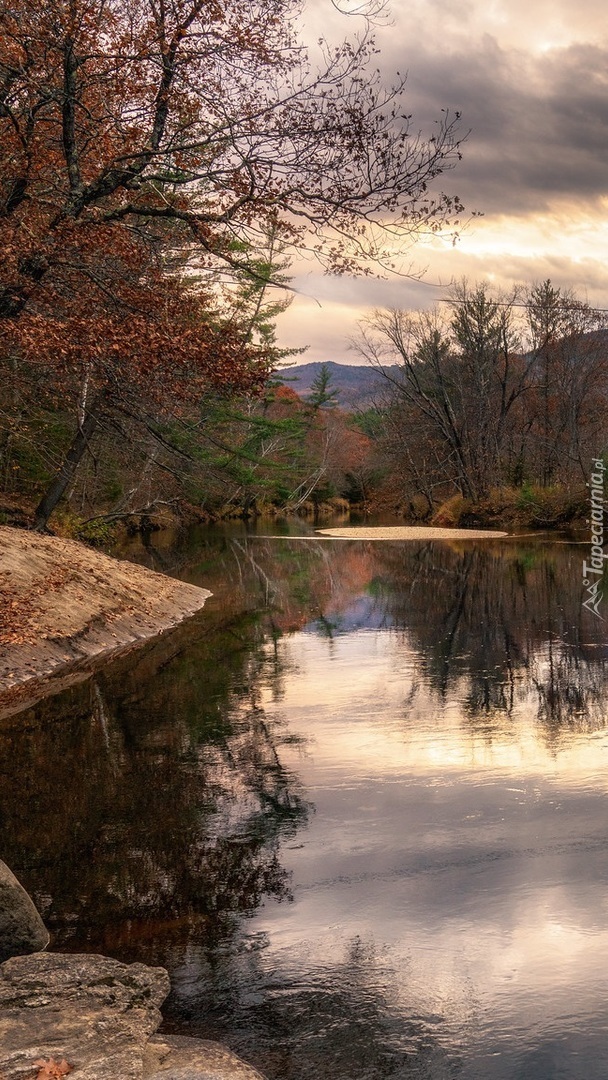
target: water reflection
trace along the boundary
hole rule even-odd
[[[46,908],[60,947],[93,948],[170,967],[175,987],[165,1015],[172,1029],[225,1039],[275,1080],[364,1080],[467,1077],[473,1080],[600,1080],[608,1047],[605,953],[608,946],[607,729],[607,654],[600,621],[581,607],[580,547],[534,541],[423,545],[265,538],[236,528],[185,537],[171,548],[155,537],[140,558],[214,590],[205,611],[175,637],[105,670],[96,682],[41,705],[0,728],[1,813],[6,856]]]
[[[89,683],[48,700],[3,725],[0,735],[3,780],[0,807],[6,861],[20,872],[42,907],[56,947],[77,947],[138,955],[160,937],[203,933],[218,940],[227,932],[233,914],[255,910],[267,894],[281,901],[290,900],[289,875],[279,860],[280,839],[289,838],[310,812],[296,777],[285,770],[280,760],[281,730],[266,719],[255,689],[260,679],[254,629],[237,621],[227,630],[202,639],[191,624],[184,641],[159,646],[113,665]],[[252,650],[245,650],[241,634],[248,633]],[[28,813],[23,815],[23,792],[28,794]]]

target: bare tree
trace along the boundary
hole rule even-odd
[[[391,391],[391,404],[386,413],[390,442],[416,489],[430,499],[434,487],[456,490],[475,501],[486,497],[492,486],[537,479],[544,487],[556,479],[565,481],[585,473],[589,455],[601,453],[601,426],[608,389],[608,354],[603,315],[546,282],[531,289],[516,288],[507,296],[493,295],[486,284],[471,286],[464,280],[449,293],[447,312],[378,311],[366,322],[356,345],[361,355],[381,370]]]

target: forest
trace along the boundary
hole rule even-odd
[[[374,3],[357,9],[356,32],[336,46],[322,40],[307,50],[297,33],[297,3],[284,0],[127,0],[51,0],[42,7],[28,0],[10,0],[0,10],[0,519],[102,542],[119,521],[136,528],[170,515],[197,519],[358,509],[444,523],[512,516],[544,527],[585,515],[588,460],[603,453],[602,426],[607,391],[606,315],[548,281],[522,285],[506,297],[484,283],[456,283],[436,312],[378,311],[364,321],[354,348],[381,375],[376,401],[355,412],[345,408],[325,366],[304,398],[280,375],[291,354],[277,344],[277,322],[290,300],[290,264],[299,251],[312,252],[329,274],[390,273],[392,253],[437,230],[457,229],[464,210],[457,196],[433,192],[436,180],[456,167],[461,154],[460,117],[444,111],[429,137],[419,134],[404,104],[405,78],[388,85],[375,65]]]

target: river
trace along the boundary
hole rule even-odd
[[[198,616],[133,655],[106,665],[94,678],[2,723],[0,733],[2,858],[14,869],[44,914],[55,950],[92,951],[168,967],[174,988],[164,1010],[166,1030],[222,1040],[274,1080],[605,1080],[608,1055],[608,646],[603,621],[582,608],[583,545],[534,535],[505,541],[412,543],[318,539],[305,527],[260,523],[249,533],[243,526],[194,530],[177,540],[161,533],[125,554],[214,591]]]

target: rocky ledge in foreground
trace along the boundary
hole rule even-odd
[[[51,1067],[74,1080],[263,1080],[260,1074],[218,1043],[154,1034],[161,1020],[160,1007],[170,988],[167,971],[138,964],[126,965],[102,956],[37,953],[13,957],[0,966],[0,1075],[3,1080],[33,1080],[40,1075],[55,1075]]]
[[[55,687],[60,677],[75,678],[90,667],[93,660],[123,651],[174,626],[203,607],[209,591],[165,576],[142,567],[108,557],[77,542],[0,526],[0,716],[24,707]]]

